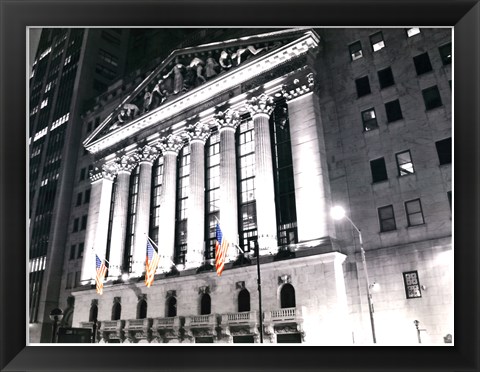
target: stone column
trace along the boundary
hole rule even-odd
[[[109,265],[109,279],[116,279],[122,275],[123,260],[124,256],[126,237],[126,233],[128,209],[128,202],[130,179],[130,174],[137,164],[136,163],[133,156],[129,155],[125,155],[116,160],[118,169],[115,187],[114,205],[112,227],[110,243]]]
[[[236,154],[235,137],[235,132],[240,120],[239,113],[229,109],[225,112],[220,112],[215,115],[215,120],[218,126],[220,135],[220,198],[219,202],[220,210],[220,225],[224,238],[228,239],[231,243],[238,244],[238,207],[237,184]],[[235,259],[239,253],[236,247],[231,244],[227,256],[226,261],[231,261]]]
[[[159,213],[159,245],[159,255],[166,258],[161,260],[159,265],[164,269],[170,268],[171,264],[170,260],[174,261],[175,246],[175,223],[177,184],[177,159],[178,153],[183,146],[183,139],[179,136],[169,135],[158,144],[163,154],[164,159],[160,210]]]
[[[209,125],[202,123],[198,123],[187,128],[187,133],[190,143],[190,181],[189,179],[190,190],[188,198],[187,243],[186,268],[191,268],[198,267],[203,263],[204,259],[205,223],[205,152],[204,145],[210,133]]]
[[[295,190],[298,238],[299,243],[311,242],[311,245],[316,245],[315,240],[332,235],[332,225],[330,216],[331,198],[323,126],[318,99],[313,91],[314,81],[313,73],[301,79],[297,79],[291,84],[284,87],[283,95],[287,98],[289,116],[293,166]]]
[[[132,276],[138,277],[143,274],[145,268],[147,236],[149,228],[151,193],[152,171],[152,165],[158,155],[158,148],[146,145],[139,152],[135,154],[135,158],[138,163],[140,168],[139,173],[138,190],[134,229],[134,241],[132,257]]]
[[[117,171],[116,164],[103,165],[102,170],[96,169],[90,176],[92,186],[91,191],[85,239],[85,247],[82,268],[81,281],[89,281],[94,282],[96,274],[96,268],[95,253],[101,260],[105,259],[108,234],[108,228],[111,200],[113,181]]]
[[[255,191],[257,220],[258,242],[261,254],[275,254],[277,251],[277,225],[276,220],[275,197],[274,178],[272,156],[272,149],[269,122],[270,116],[274,108],[273,99],[263,94],[249,100],[246,105],[254,122],[255,138]]]

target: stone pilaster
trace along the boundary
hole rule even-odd
[[[115,160],[118,167],[117,176],[115,185],[112,228],[111,235],[109,260],[110,264],[109,269],[109,278],[116,279],[122,274],[123,260],[125,248],[127,219],[128,211],[128,202],[130,178],[130,174],[137,164],[133,156],[129,155],[125,155]]]
[[[145,269],[146,249],[147,238],[149,225],[151,194],[152,168],[153,163],[158,155],[158,148],[146,145],[135,154],[135,159],[138,163],[140,168],[139,173],[139,177],[137,201],[134,230],[134,243],[132,255],[132,275],[137,277],[142,275]]]
[[[103,165],[102,170],[96,169],[90,176],[92,186],[91,191],[85,239],[85,247],[82,268],[81,281],[85,283],[87,281],[94,282],[96,273],[95,256],[96,253],[102,260],[105,259],[108,233],[108,228],[111,200],[113,181],[117,172],[116,164]]]
[[[309,74],[301,79],[297,79],[291,84],[284,87],[283,93],[287,100],[289,115],[296,204],[298,240],[300,244],[310,242],[314,245],[315,240],[331,235],[332,229],[330,216],[331,198],[324,135],[318,98],[314,92],[314,74]],[[310,159],[305,162],[305,158]]]
[[[220,224],[224,238],[228,239],[231,243],[238,244],[238,212],[237,189],[236,157],[235,138],[235,131],[240,122],[240,117],[238,112],[230,110],[217,113],[214,118],[219,129],[220,137],[220,198],[219,202],[220,210]],[[231,244],[228,252],[226,261],[231,261],[235,259],[238,254],[238,250]]]
[[[246,105],[254,122],[255,138],[255,190],[257,221],[258,241],[261,254],[269,253],[274,255],[277,251],[277,231],[275,201],[275,195],[271,140],[269,124],[269,119],[274,107],[273,98],[262,94],[249,100]]]
[[[177,174],[177,159],[178,153],[183,146],[183,139],[179,136],[170,135],[159,142],[159,147],[163,154],[164,159],[160,210],[159,213],[159,236],[161,240],[159,255],[167,258],[160,261],[160,266],[167,270],[171,265],[169,259],[174,260],[175,228],[175,217]]]
[[[198,123],[187,128],[186,133],[189,139],[190,145],[190,181],[189,179],[190,190],[188,198],[187,243],[186,268],[198,267],[204,262],[205,220],[205,156],[204,145],[210,134],[210,130],[208,124]]]

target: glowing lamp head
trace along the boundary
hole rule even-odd
[[[126,273],[122,274],[122,278],[121,276],[122,281],[127,281],[129,279],[129,275]]]
[[[336,206],[331,208],[331,217],[335,220],[340,220],[344,218],[345,216],[345,210],[340,206]]]

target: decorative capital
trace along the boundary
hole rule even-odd
[[[113,181],[118,171],[118,165],[115,163],[107,163],[109,164],[104,164],[100,170],[97,166],[90,174],[90,179],[92,183],[99,180],[104,179],[111,181]]]
[[[216,114],[214,115],[214,119],[216,123],[219,128],[219,130],[226,129],[231,129],[236,130],[236,129],[240,122],[240,114],[236,111],[229,109],[225,110],[227,111],[220,111]]]
[[[116,162],[118,166],[118,172],[125,172],[130,173],[134,169],[137,164],[136,159],[135,161],[135,156],[131,155],[124,155],[116,159]]]
[[[164,153],[169,152],[173,152],[176,156],[183,146],[183,140],[180,136],[171,134],[166,137],[162,139],[158,145],[162,152]]]
[[[157,148],[147,145],[137,151],[134,158],[137,162],[148,162],[153,163],[158,156],[159,152]]]
[[[315,84],[314,73],[309,73],[304,77],[302,83],[299,79],[295,79],[292,84],[284,85],[282,88],[282,95],[288,100],[290,100],[301,96],[307,93],[312,92]]]
[[[187,126],[185,134],[188,139],[190,142],[195,141],[202,141],[204,144],[208,138],[210,134],[210,129],[208,125],[208,124],[203,123],[199,122],[198,123]]]
[[[246,106],[250,113],[252,117],[259,115],[265,115],[270,116],[274,109],[274,105],[273,98],[262,93],[259,97],[254,97],[247,101]]]

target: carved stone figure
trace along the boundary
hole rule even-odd
[[[149,104],[153,107],[157,107],[165,101],[167,97],[167,91],[164,86],[164,81],[161,79],[159,79],[152,92],[151,97],[151,104]]]
[[[217,69],[219,68],[219,64],[217,62],[213,57],[211,51],[208,53],[208,57],[206,61],[205,70],[205,75],[206,79],[209,79],[217,75]]]
[[[242,61],[242,54],[243,56],[248,58],[247,55],[243,55],[247,52],[251,52],[251,55],[255,55],[261,52],[265,48],[261,48],[257,49],[252,45],[250,45],[246,47],[240,47],[237,51],[233,53],[231,57],[232,59],[235,63],[235,65],[239,65]]]
[[[140,110],[137,105],[128,103],[123,105],[123,109],[126,110],[126,114],[129,119],[132,119],[137,116],[140,112]]]
[[[196,79],[202,81],[200,82],[205,82],[206,80],[204,76],[202,74],[205,63],[204,61],[196,56],[190,63],[189,67],[195,70],[196,72]]]
[[[152,102],[152,93],[148,92],[150,91],[145,90],[143,100],[143,111],[144,113],[149,111],[150,110],[150,106]]]
[[[229,53],[227,50],[223,50],[220,55],[219,62],[221,67],[225,69],[230,69],[228,68],[232,67],[231,58]]]
[[[180,63],[178,58],[176,58],[175,63],[175,64],[172,69],[169,73],[163,76],[164,79],[166,79],[173,75],[173,94],[177,94],[181,92],[183,89],[184,82],[184,78],[183,73],[185,69],[184,65]]]

